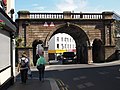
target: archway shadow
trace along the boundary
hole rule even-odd
[[[34,40],[32,45],[33,49],[33,63],[35,67],[36,65],[36,64],[38,57],[36,54],[36,46],[39,44],[43,44],[43,41],[41,40],[35,39],[37,40]]]

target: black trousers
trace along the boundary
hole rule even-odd
[[[40,81],[45,79],[44,78],[45,65],[43,65],[42,68],[37,69],[39,70],[39,79]]]
[[[22,83],[26,83],[27,77],[27,75],[28,69],[23,69],[21,70],[20,71],[21,77],[21,81]]]

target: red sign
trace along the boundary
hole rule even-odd
[[[7,0],[2,0],[4,5],[6,6],[7,4]]]

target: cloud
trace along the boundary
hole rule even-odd
[[[45,7],[44,6],[40,6],[36,4],[34,4],[34,8],[33,8],[29,11],[36,11],[34,12],[39,11],[44,11]]]
[[[38,3],[34,3],[30,6],[32,7],[28,10],[33,12],[34,10],[34,12],[41,11],[42,11],[46,8],[44,6],[40,6]]]
[[[78,5],[77,10],[83,11],[87,9],[88,5],[88,1],[86,0],[78,0],[76,3],[77,7]]]
[[[55,6],[59,9],[57,10],[64,11],[80,11],[85,10],[85,9],[87,6],[87,0],[60,0],[59,4],[58,4]]]
[[[40,10],[44,10],[45,8],[46,7],[39,6],[38,7],[34,7],[34,10],[39,11]]]
[[[40,5],[39,4],[34,4],[31,6],[35,7]]]
[[[89,12],[95,13],[98,12],[96,13],[100,12],[107,11],[107,9],[105,9],[105,7],[101,5],[94,6],[90,6],[92,5],[90,1],[91,0],[60,0],[60,2],[56,4],[56,6],[58,10],[59,11],[63,11],[61,12],[65,11],[69,11],[80,12],[86,12],[90,13]]]

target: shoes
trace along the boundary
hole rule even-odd
[[[40,79],[39,80],[43,82],[44,82],[44,78]]]
[[[26,84],[26,82],[21,82],[21,84]]]
[[[44,78],[42,78],[42,82],[44,82]]]
[[[41,81],[41,78],[38,79]]]

